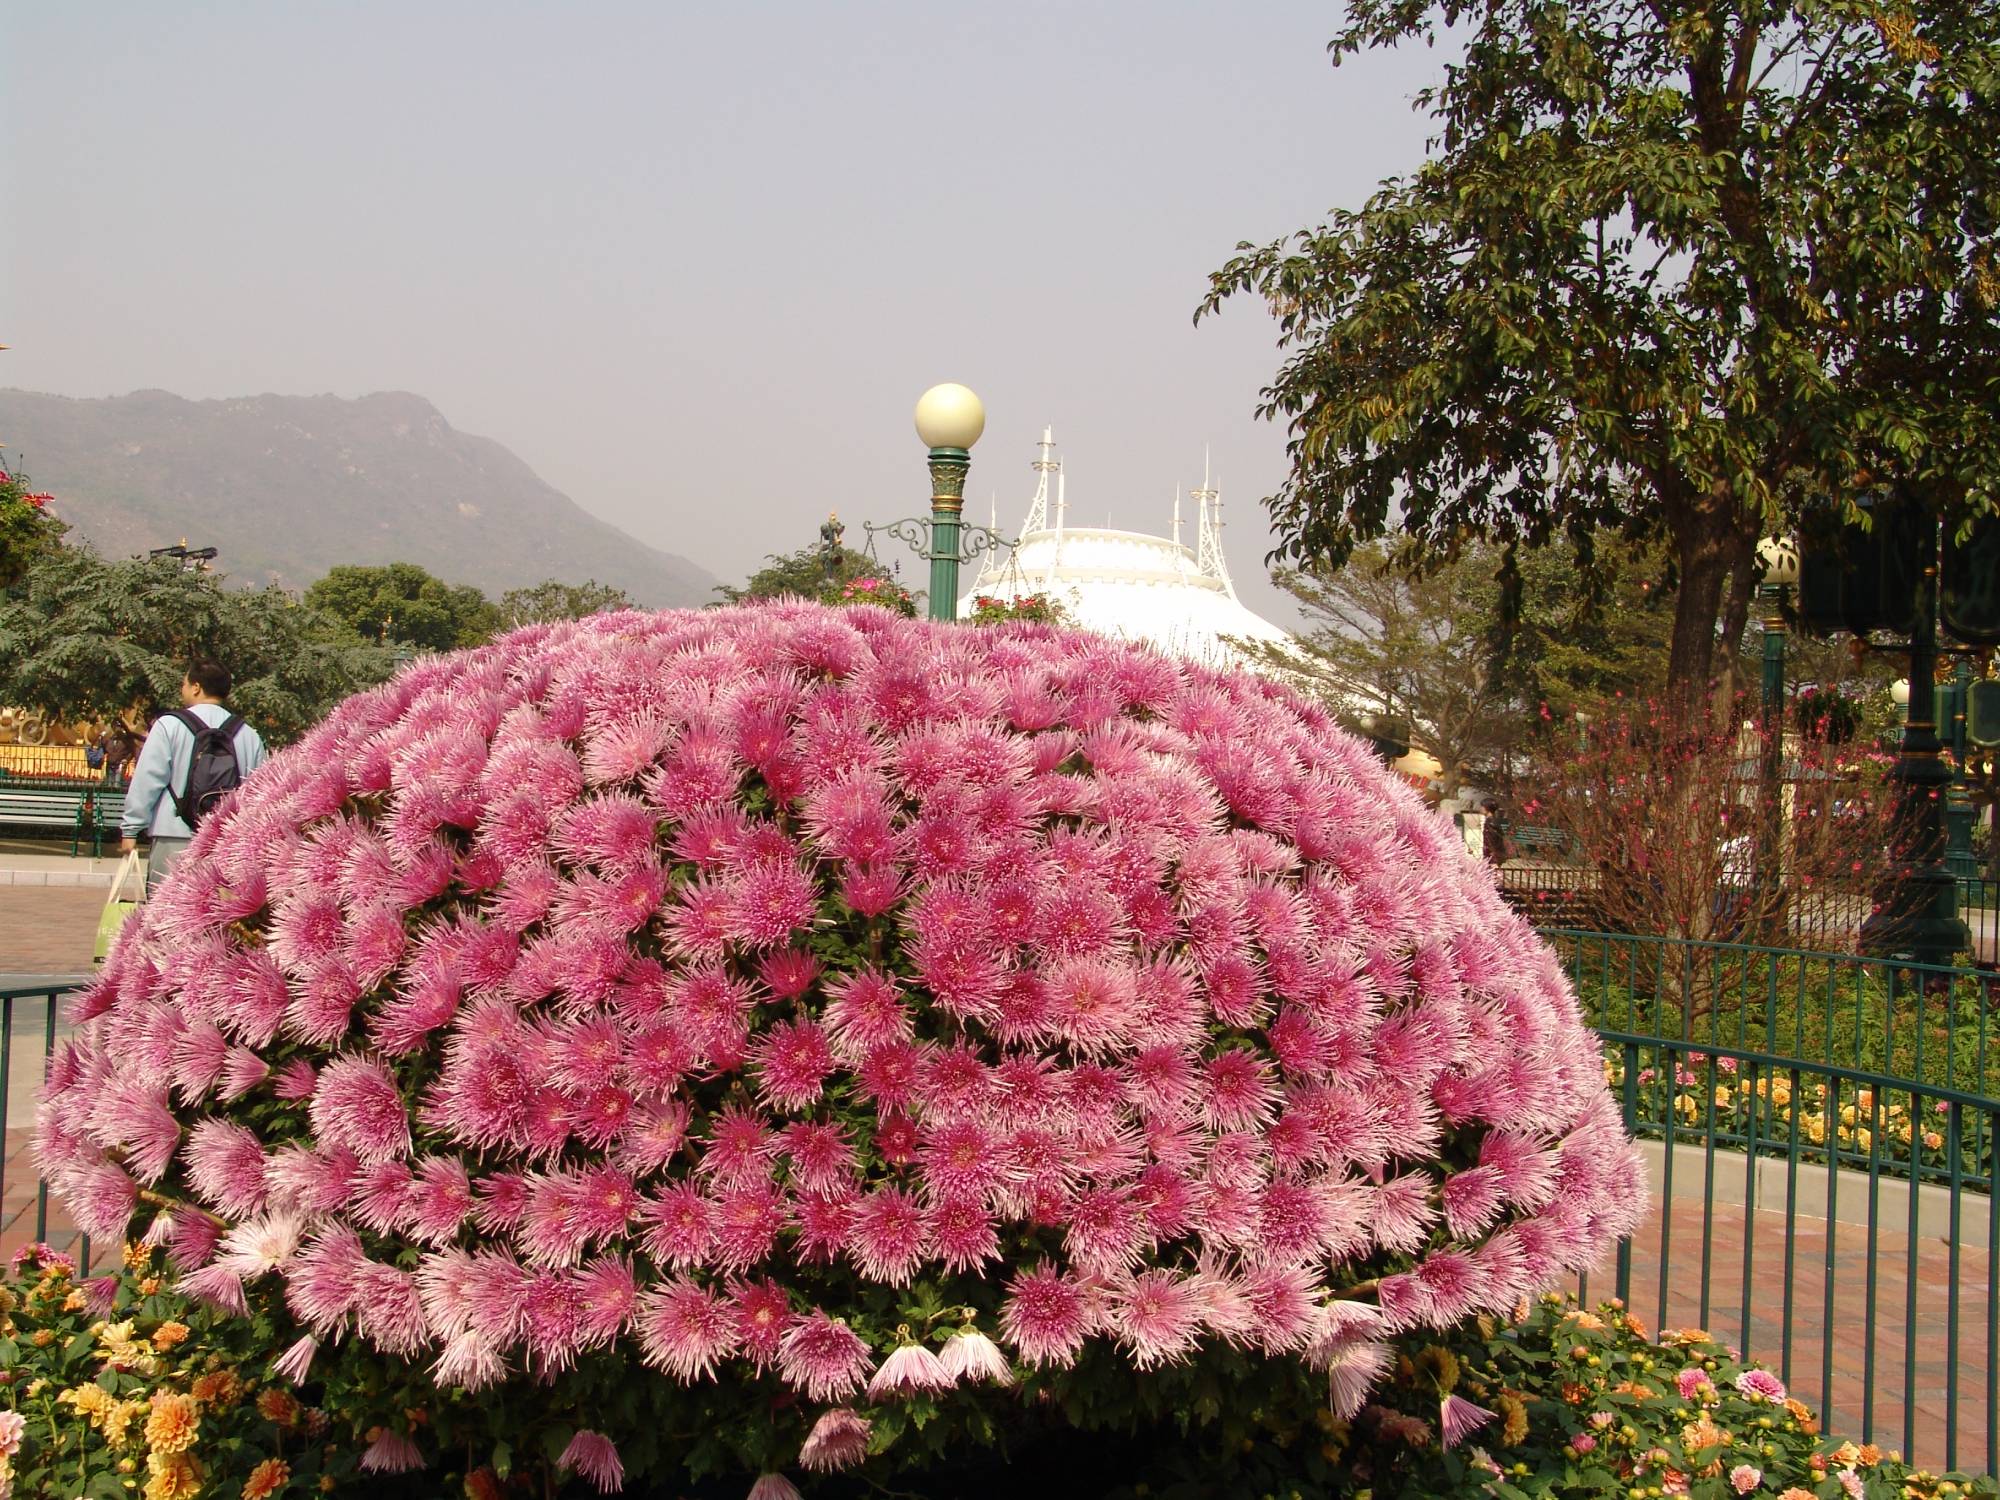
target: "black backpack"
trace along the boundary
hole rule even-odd
[[[186,786],[179,792],[170,792],[176,811],[191,830],[198,828],[201,819],[221,802],[225,795],[243,780],[234,745],[235,735],[245,720],[233,713],[219,725],[211,726],[187,709],[175,709],[172,714],[195,735]]]

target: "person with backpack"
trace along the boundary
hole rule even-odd
[[[267,752],[257,731],[225,706],[233,682],[227,669],[210,660],[190,664],[180,689],[183,707],[161,715],[154,723],[137,758],[123,806],[121,850],[133,851],[142,832],[150,835],[146,891],[151,895],[189,844],[202,819],[263,763]]]

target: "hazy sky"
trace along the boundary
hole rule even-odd
[[[1053,422],[1066,464],[1072,522],[1164,531],[1173,486],[1198,483],[1206,441],[1229,509],[1228,553],[1247,601],[1289,620],[1261,572],[1270,537],[1259,505],[1283,472],[1283,434],[1252,419],[1258,391],[1277,366],[1271,324],[1249,303],[1195,330],[1191,310],[1238,239],[1265,240],[1363,200],[1378,179],[1418,161],[1425,132],[1408,99],[1438,72],[1438,55],[1414,50],[1331,69],[1323,52],[1339,8],[1301,3],[831,4],[451,3],[76,3],[10,5],[0,17],[1,384],[85,396],[159,387],[190,397],[405,389],[429,397],[457,428],[499,439],[589,510],[732,579],[768,552],[805,545],[829,506],[851,522],[913,514],[928,494],[910,407],[929,383],[959,379],[982,393],[990,418],[968,482],[968,511],[1019,525],[1041,425]]]

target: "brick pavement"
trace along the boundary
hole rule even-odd
[[[1997,1268],[1983,1249],[1961,1248],[1956,1258],[1940,1238],[1911,1239],[1885,1221],[1873,1235],[1874,1302],[1869,1303],[1870,1235],[1866,1224],[1837,1224],[1829,1252],[1826,1221],[1799,1217],[1789,1234],[1784,1213],[1757,1211],[1747,1247],[1742,1207],[1719,1204],[1706,1216],[1700,1199],[1677,1199],[1670,1223],[1657,1208],[1633,1241],[1631,1310],[1650,1327],[1704,1327],[1731,1348],[1744,1348],[1746,1300],[1749,1357],[1778,1370],[1794,1394],[1821,1411],[1828,1433],[1905,1452],[1918,1462],[1941,1469],[1951,1455],[1959,1468],[1984,1473],[2000,1458],[2000,1422],[1989,1429],[1989,1295]],[[1608,1256],[1586,1281],[1586,1296],[1600,1298],[1613,1291],[1615,1259]],[[1958,1337],[1956,1369],[1945,1357],[1955,1316]],[[1967,1212],[1986,1213],[1984,1196],[1967,1194]],[[1948,1419],[1956,1392],[1955,1452]],[[1669,1269],[1663,1296],[1660,1270],[1663,1248]],[[1791,1341],[1783,1340],[1789,1299]]]
[[[90,970],[98,919],[107,893],[104,888],[24,885],[0,885],[0,973],[78,973]]]

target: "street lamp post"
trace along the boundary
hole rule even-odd
[[[1947,702],[1946,732],[1953,759],[1953,770],[1945,807],[1945,867],[1955,881],[1976,878],[1980,867],[1971,847],[1971,833],[1976,814],[1969,795],[1966,768],[1971,743],[1968,734],[1969,691],[1972,679],[1970,661],[1962,653],[1957,660]]]
[[[928,613],[933,620],[948,621],[956,618],[960,565],[996,546],[1010,544],[986,527],[964,525],[962,518],[964,486],[970,463],[970,449],[984,431],[985,414],[978,396],[962,384],[948,383],[932,387],[919,399],[915,413],[916,429],[927,447],[932,506],[928,518],[908,518],[881,526],[868,522],[864,527],[871,535],[879,529],[903,541],[930,562]]]
[[[1799,582],[1800,558],[1795,544],[1789,539],[1765,538],[1757,548],[1763,576],[1762,593],[1766,608],[1763,626],[1761,693],[1763,732],[1761,744],[1758,829],[1755,867],[1759,920],[1775,918],[1777,911],[1777,894],[1781,884],[1782,842],[1782,770],[1783,764],[1786,626],[1785,607],[1788,591]]]
[[[1909,642],[1908,698],[1898,760],[1892,777],[1899,791],[1894,846],[1871,912],[1859,933],[1864,951],[1903,957],[1921,964],[1947,965],[1966,944],[1966,929],[1956,912],[1956,881],[1946,867],[1943,803],[1952,772],[1943,763],[1938,733],[1936,682],[1939,567],[1935,522],[1920,528],[1917,545],[1914,607]]]

